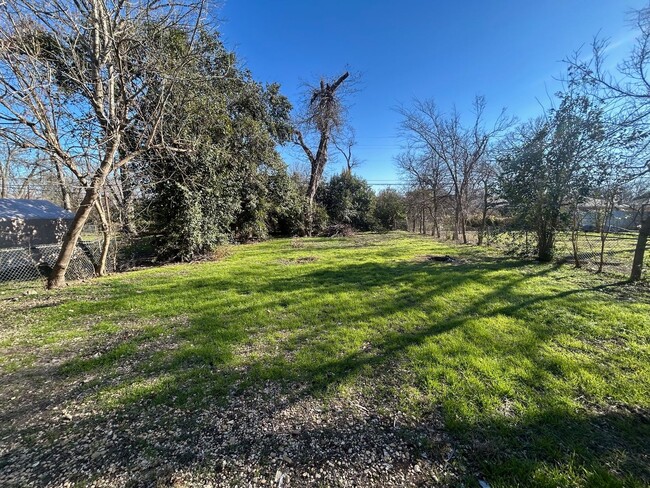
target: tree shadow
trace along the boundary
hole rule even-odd
[[[384,457],[382,443],[388,439],[404,448],[408,458],[389,456],[393,469],[376,476],[396,476],[406,473],[416,482],[425,475],[414,466],[425,458],[427,475],[457,480],[460,472],[447,457],[452,441],[439,425],[439,407],[428,412],[433,417],[399,426],[380,414],[381,404],[353,419],[362,426],[351,434],[344,417],[322,415],[325,426],[308,421],[307,407],[326,402],[327,394],[363,375],[381,383],[418,355],[423,346],[455,330],[464,330],[477,320],[500,315],[528,321],[530,309],[541,302],[579,300],[583,289],[564,290],[554,294],[526,290],[526,284],[555,272],[554,266],[536,266],[522,260],[487,258],[454,266],[400,260],[389,264],[364,262],[331,268],[292,267],[290,277],[260,276],[257,270],[239,269],[236,276],[187,277],[161,284],[116,283],[107,298],[75,306],[78,321],[97,320],[108,307],[124,327],[120,332],[92,340],[58,359],[46,358],[37,364],[2,376],[0,435],[6,445],[0,457],[0,472],[8,472],[8,484],[82,482],[90,477],[142,481],[146,484],[167,483],[175,473],[196,466],[218,472],[215,476],[232,481],[242,462],[259,467],[258,476],[273,476],[278,466],[295,476],[306,470],[315,473],[320,465],[348,451],[349,471],[360,473],[357,482],[370,482],[375,474],[362,471],[371,459]],[[464,434],[478,426],[471,422],[454,426],[460,440],[473,448],[472,462],[496,480],[513,473],[523,483],[543,463],[574,463],[604,477],[612,470],[595,469],[618,451],[628,458],[615,469],[648,475],[639,464],[647,455],[639,436],[600,435],[598,424],[628,432],[635,423],[648,422],[646,413],[604,414],[596,418],[572,415],[566,410],[553,409],[549,400],[537,418],[479,425],[476,436]],[[531,323],[529,343],[517,346],[536,371],[531,372],[532,387],[544,391],[546,378],[557,372],[540,351],[560,330]],[[490,342],[490,347],[506,357],[509,345]],[[459,301],[451,313],[443,298],[456,295]],[[300,412],[291,431],[286,425],[296,407]],[[435,361],[462,357],[463,349]],[[148,307],[141,310],[133,307],[134,296]],[[547,439],[552,448],[544,452],[538,439]],[[345,447],[349,435],[357,439],[357,446]],[[575,432],[568,442],[559,442],[567,431]],[[412,314],[420,318],[416,325],[404,319]],[[480,291],[460,298],[471,286]],[[607,447],[591,446],[600,440],[608,441]],[[157,318],[149,327],[139,322]],[[318,309],[305,309],[305,304],[316,304]]]

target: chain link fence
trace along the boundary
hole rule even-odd
[[[584,231],[580,230],[572,232],[560,232],[556,235],[555,250],[555,256],[557,260],[574,264],[579,267],[596,272],[603,272],[626,277],[630,274],[638,236],[638,232],[628,231],[602,233]],[[535,234],[521,231],[506,231],[498,229],[489,229],[484,239],[487,245],[498,248],[507,253],[525,256],[534,256],[536,249]],[[645,267],[646,273],[648,269],[648,260],[646,260]]]
[[[603,234],[581,231],[576,233],[564,232],[557,235],[556,252],[556,257],[563,260],[592,271],[603,272],[624,276],[629,276],[631,270],[638,237],[638,232],[620,232]],[[648,262],[646,259],[645,268],[646,273],[648,268]]]
[[[623,229],[613,228],[607,232],[592,232],[583,230],[559,232],[556,236],[555,255],[557,260],[575,264],[582,268],[596,272],[602,272],[623,277],[629,277],[631,270],[639,232]],[[534,256],[536,249],[536,239],[534,233],[494,226],[489,226],[486,230],[481,244],[500,249],[504,253],[520,256]],[[469,244],[479,244],[479,230],[467,230],[466,234]],[[647,247],[644,268],[644,276],[650,276],[650,246]],[[445,228],[441,230],[440,240],[452,240],[454,231]]]
[[[0,249],[0,282],[17,281],[31,281],[46,278],[56,262],[60,249],[60,244],[48,244],[26,247]],[[95,275],[95,270],[100,260],[102,244],[100,240],[80,240],[74,251],[70,264],[66,272],[66,279],[71,280],[87,279]],[[116,250],[115,242],[113,242],[109,250],[109,254],[106,265],[108,273],[114,271]]]

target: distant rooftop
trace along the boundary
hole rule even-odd
[[[0,219],[5,218],[28,220],[35,219],[72,219],[74,214],[62,208],[47,200],[23,199],[0,199]]]

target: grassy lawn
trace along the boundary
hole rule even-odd
[[[165,484],[189,485],[211,479],[224,484],[235,479],[258,486],[278,486],[278,473],[291,473],[289,486],[346,485],[339,477],[347,468],[328,465],[333,458],[352,464],[356,485],[462,484],[476,487],[481,479],[493,486],[647,486],[650,482],[650,292],[647,286],[618,285],[569,266],[545,265],[507,258],[472,246],[451,246],[413,235],[396,233],[335,239],[285,239],[227,249],[219,261],[148,269],[72,286],[61,292],[28,294],[5,288],[0,307],[0,485],[84,483],[92,478],[100,485]],[[426,260],[427,255],[450,255],[457,259],[451,263]],[[396,447],[388,453],[372,440],[386,438]],[[359,440],[342,451],[346,438]],[[378,470],[363,474],[368,463]]]

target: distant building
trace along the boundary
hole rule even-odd
[[[617,202],[612,210],[611,218],[606,222],[604,221],[606,204],[604,200],[590,197],[585,199],[578,207],[581,217],[581,225],[583,230],[590,231],[599,231],[602,224],[605,226],[604,230],[611,232],[631,230],[636,228],[640,221],[640,214],[638,209],[631,205]]]
[[[21,247],[29,247],[37,245],[58,243],[67,230],[73,218],[74,214],[46,200],[18,199],[0,199],[0,248]]]

